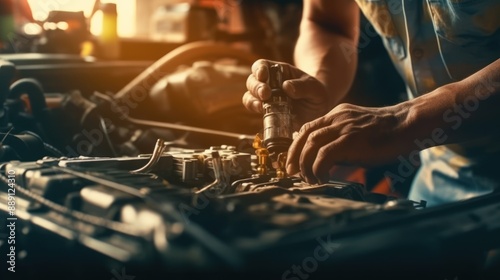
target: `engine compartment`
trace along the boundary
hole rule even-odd
[[[341,234],[346,230],[374,219],[384,220],[405,215],[424,205],[404,200],[395,200],[388,197],[367,192],[362,185],[344,182],[332,182],[321,185],[309,185],[294,177],[276,179],[271,176],[253,175],[256,165],[250,154],[237,152],[234,147],[223,146],[202,150],[180,149],[164,153],[148,173],[129,172],[145,165],[149,156],[109,158],[46,158],[33,162],[11,162],[3,165],[5,188],[2,188],[2,217],[12,212],[6,210],[9,195],[15,196],[16,227],[25,233],[19,239],[26,256],[19,260],[20,268],[46,263],[46,252],[38,252],[39,246],[28,246],[22,243],[33,244],[43,236],[64,240],[64,248],[71,257],[68,266],[111,270],[116,263],[139,275],[151,273],[186,273],[200,276],[204,273],[243,274],[258,271],[265,271],[275,276],[281,266],[288,264],[307,253],[311,234],[324,235]],[[221,163],[223,176],[217,179],[216,165]],[[61,244],[41,241],[44,245],[57,248]],[[325,244],[327,250],[334,250],[339,243]],[[88,258],[80,251],[95,254],[98,258]],[[213,186],[200,194],[196,192],[208,186]],[[55,258],[65,260],[59,254]],[[285,247],[295,248],[289,252]]]

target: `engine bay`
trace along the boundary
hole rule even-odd
[[[352,227],[374,219],[384,220],[401,216],[424,207],[425,203],[416,203],[367,192],[362,185],[345,182],[334,182],[318,185],[309,185],[294,177],[280,178],[256,174],[257,162],[252,154],[237,152],[233,146],[219,146],[204,150],[176,149],[162,154],[147,171],[136,171],[148,163],[153,156],[106,158],[60,158],[46,157],[34,162],[11,162],[3,165],[4,198],[15,197],[16,226],[27,232],[21,238],[30,244],[42,243],[52,248],[54,244],[40,240],[44,236],[51,239],[61,238],[72,244],[67,250],[68,259],[56,254],[52,256],[73,266],[82,264],[93,269],[120,264],[130,273],[159,272],[167,273],[204,272],[246,273],[254,271],[276,272],[280,265],[291,263],[308,251],[299,249],[310,241],[311,235],[339,234]],[[46,262],[47,252],[37,246],[35,253],[28,250],[28,256],[21,261],[27,266]],[[93,252],[98,258],[86,259],[80,250]],[[327,242],[325,250],[334,250],[339,244]],[[287,254],[285,247],[297,248]],[[9,205],[8,198],[2,201],[4,206]]]

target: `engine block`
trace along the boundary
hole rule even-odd
[[[290,264],[308,254],[307,250],[317,242],[315,237],[342,232],[345,228],[382,216],[393,215],[414,210],[415,206],[413,202],[394,200],[382,195],[367,193],[362,185],[346,182],[332,182],[320,185],[310,185],[294,177],[277,179],[269,175],[256,175],[255,156],[236,151],[234,147],[223,146],[202,150],[175,149],[162,154],[155,166],[147,173],[130,172],[148,163],[149,156],[113,158],[47,158],[34,162],[11,162],[3,165],[5,183],[0,191],[7,193],[11,189],[15,191],[17,224],[23,234],[19,239],[20,248],[27,253],[19,262],[28,266],[39,265],[49,259],[68,262],[68,267],[91,264],[92,269],[110,271],[126,267],[137,274],[155,271],[162,271],[170,274],[226,271],[237,272],[273,271],[277,273]],[[1,215],[8,216],[8,201],[5,193],[0,199]],[[57,254],[48,254],[49,248],[57,248]]]

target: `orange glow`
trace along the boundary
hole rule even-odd
[[[95,0],[77,0],[79,1],[71,0],[28,0],[33,14],[33,18],[38,21],[42,21],[46,19],[49,12],[54,10],[75,11],[84,11],[86,17],[90,17],[91,15]],[[133,37],[136,32],[136,0],[102,0],[103,3],[117,3],[118,9],[118,33],[120,37]],[[100,29],[96,26],[100,22],[94,20],[90,23],[92,24],[91,29],[94,33]]]
[[[73,11],[84,11],[85,15],[88,17],[92,11],[95,0],[82,0],[78,1],[72,0],[28,0],[33,14],[33,18],[38,21],[42,21],[46,19],[50,11],[56,10]]]

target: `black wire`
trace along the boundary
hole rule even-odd
[[[53,156],[58,157],[63,157],[65,156],[61,151],[47,143],[44,142],[43,144],[46,151],[52,154]]]
[[[105,138],[109,146],[114,157],[116,157],[118,156],[116,152],[110,138],[109,137],[109,132],[103,118],[101,116],[100,118],[100,124],[103,130]]]

